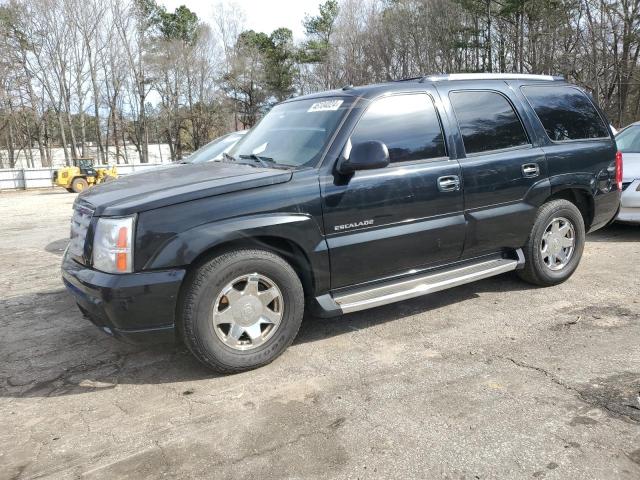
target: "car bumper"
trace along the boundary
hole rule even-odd
[[[62,265],[62,275],[64,284],[67,290],[74,298],[84,316],[106,333],[130,343],[164,342],[175,340],[175,313],[180,287],[186,271],[181,269],[125,274],[110,274],[97,271],[80,264],[65,254]]]
[[[636,179],[628,185],[626,189],[622,192],[620,210],[616,219],[618,222],[633,223],[640,223],[640,179]]]

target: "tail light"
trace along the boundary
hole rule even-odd
[[[615,181],[617,185],[619,191],[622,191],[623,171],[623,160],[622,151],[617,151],[615,159]]]

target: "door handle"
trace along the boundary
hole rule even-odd
[[[539,164],[535,163],[529,163],[531,164],[526,164],[522,165],[522,172],[523,176],[529,178],[533,178],[539,176],[540,172]]]
[[[456,191],[460,189],[460,180],[458,176],[453,175],[449,176],[442,176],[437,179],[438,189],[442,192],[447,192]]]

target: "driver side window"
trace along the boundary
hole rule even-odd
[[[447,156],[441,125],[432,100],[426,93],[387,96],[374,101],[368,108],[360,119],[351,136],[351,146],[368,141],[381,141],[387,146],[391,163],[446,157]]]

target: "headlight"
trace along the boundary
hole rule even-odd
[[[93,243],[93,267],[99,270],[109,273],[127,273],[132,272],[133,262],[133,254],[132,245],[134,222],[134,217],[126,217],[122,218],[99,218],[96,226]]]

